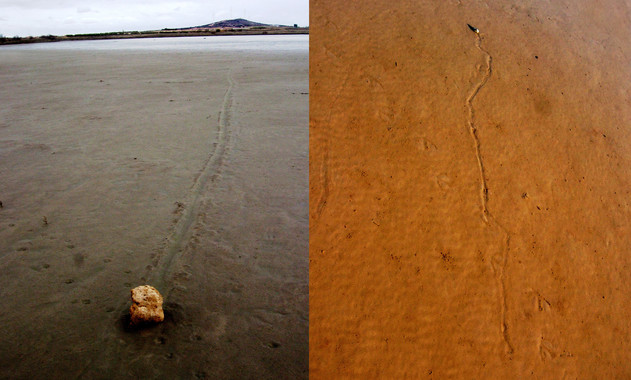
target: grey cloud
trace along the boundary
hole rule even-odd
[[[106,32],[121,30],[146,30],[200,25],[224,19],[242,17],[253,21],[274,24],[290,24],[308,25],[308,0],[270,0],[263,2],[259,0],[85,0],[31,0],[27,1],[17,0],[0,0],[0,34],[20,36],[55,34],[59,35],[83,33]],[[67,23],[69,18],[75,23]]]

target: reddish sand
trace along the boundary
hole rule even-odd
[[[365,1],[360,8],[343,2],[312,0],[311,4],[310,81],[310,374],[312,379],[351,378],[550,378],[631,378],[631,286],[629,280],[631,257],[631,165],[631,11],[624,1],[491,2],[432,1]],[[467,22],[480,29],[479,36],[467,27]]]

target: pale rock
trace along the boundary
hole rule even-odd
[[[132,304],[130,309],[131,321],[133,325],[148,323],[156,323],[164,321],[164,312],[162,308],[163,298],[156,288],[148,285],[143,286],[139,286],[131,290],[131,294]]]

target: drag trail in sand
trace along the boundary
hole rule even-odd
[[[191,235],[191,225],[197,220],[202,195],[211,193],[207,186],[208,180],[213,181],[219,173],[221,164],[230,142],[230,121],[234,82],[231,75],[231,69],[228,69],[227,76],[228,87],[225,92],[221,110],[217,119],[217,130],[213,139],[209,143],[210,152],[208,157],[192,185],[184,203],[178,203],[178,210],[181,206],[179,218],[173,227],[173,231],[168,240],[168,246],[162,257],[158,257],[154,276],[147,274],[147,279],[155,278],[154,282],[159,288],[165,289],[167,296],[171,289],[166,290],[170,270],[171,272],[173,260],[180,254]]]
[[[478,166],[480,178],[481,217],[485,224],[491,228],[499,229],[504,235],[505,243],[505,247],[498,256],[492,257],[492,265],[497,281],[499,308],[500,332],[505,343],[506,347],[506,353],[511,356],[513,349],[510,340],[506,318],[506,305],[505,274],[508,257],[510,250],[510,235],[502,225],[498,223],[488,208],[489,196],[483,158],[481,152],[481,145],[475,121],[475,115],[473,102],[481,89],[486,85],[492,73],[492,55],[482,48],[482,38],[479,32],[476,32],[476,48],[485,55],[485,60],[486,66],[483,70],[483,77],[474,87],[466,100],[466,105],[468,112],[468,118],[467,122],[475,150]]]

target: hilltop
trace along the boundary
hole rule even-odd
[[[224,20],[220,21],[195,27],[193,28],[239,28],[259,26],[269,27],[272,25],[267,24],[259,23],[248,20],[241,18],[236,18],[238,19]]]
[[[219,29],[223,30],[230,29],[256,29],[279,28],[291,28],[290,26],[282,25],[275,25],[260,23],[241,18],[236,19],[224,20],[202,25],[198,26],[178,28],[171,29],[167,28],[163,29],[164,30],[193,31],[214,30]],[[294,28],[298,27],[296,25]]]

